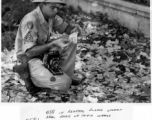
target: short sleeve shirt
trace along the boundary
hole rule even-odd
[[[46,44],[50,36],[53,31],[53,30],[64,31],[68,25],[66,22],[64,22],[62,18],[58,16],[57,16],[53,19],[49,19],[49,22],[46,22],[42,13],[39,7],[36,8],[36,9],[26,15],[22,20],[19,26],[15,42],[15,47],[16,53],[17,55],[21,54],[25,54],[26,50],[30,49],[31,48],[36,45],[41,45]]]

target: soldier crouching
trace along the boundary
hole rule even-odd
[[[67,23],[60,17],[57,14],[61,6],[65,5],[65,1],[63,0],[34,0],[31,2],[37,2],[39,3],[37,8],[31,12],[26,15],[22,20],[19,26],[15,42],[15,47],[18,60],[21,62],[21,65],[14,66],[14,71],[18,73],[19,73],[20,76],[25,82],[26,87],[28,91],[32,94],[37,92],[40,91],[40,88],[50,88],[56,90],[68,90],[72,83],[80,84],[79,83],[81,82],[75,82],[72,78],[74,71],[76,55],[76,50],[77,44],[70,41],[69,40],[69,35],[74,28],[75,30],[75,28]],[[55,60],[50,63],[51,59],[49,61],[48,59],[49,58],[44,55],[50,55],[51,50],[55,48],[57,48],[59,52],[59,56],[57,57],[60,57],[59,62],[57,62],[58,58],[54,59]],[[57,38],[51,39],[49,38],[53,36],[54,31],[56,31],[61,34],[66,33],[66,35],[61,36]],[[46,61],[47,61],[48,65],[46,65]],[[59,63],[57,64],[55,66],[55,63]],[[46,58],[47,60],[45,61]]]

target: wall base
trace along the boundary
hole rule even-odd
[[[150,37],[150,8],[145,6],[139,5],[124,1],[120,0],[67,0],[67,4],[72,6],[75,8],[77,8],[79,5],[82,9],[82,10],[88,13],[92,12],[96,13],[95,12],[107,13],[110,19],[114,19],[118,21],[121,25],[125,26],[131,30],[134,31],[134,30],[142,32],[145,36]],[[97,2],[94,2],[95,1]]]

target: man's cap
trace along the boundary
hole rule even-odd
[[[65,0],[32,0],[32,2],[44,2],[57,3],[64,4],[65,6],[65,3],[66,5]]]

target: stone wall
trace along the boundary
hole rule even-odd
[[[83,9],[82,10],[88,13],[93,12],[98,12],[107,13],[110,19],[114,19],[118,21],[121,24],[125,26],[131,30],[134,30],[139,31],[145,34],[145,36],[150,36],[150,8],[145,6],[139,5],[132,3],[120,0],[66,0],[67,4],[72,6],[76,8],[79,6]]]

